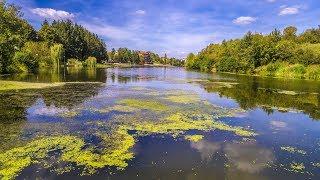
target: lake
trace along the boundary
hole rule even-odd
[[[3,76],[2,79],[32,82],[66,82],[63,86],[34,90],[4,91],[0,93],[0,174],[3,178],[32,179],[91,179],[165,179],[198,179],[202,180],[223,179],[320,179],[320,82],[314,81],[279,79],[227,74],[209,74],[187,71],[182,68],[160,67],[140,68],[74,69],[66,69],[58,72],[42,71],[33,75],[29,74],[12,76]]]

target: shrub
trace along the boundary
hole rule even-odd
[[[262,76],[275,76],[275,75],[279,69],[283,69],[287,66],[289,66],[289,64],[285,62],[278,62],[274,63],[271,63],[267,65],[259,67],[256,71],[257,73],[258,74]]]
[[[39,65],[37,60],[36,59],[33,55],[33,54],[26,52],[16,52],[13,59],[12,63],[9,67],[9,72],[34,72],[38,69]]]
[[[222,72],[239,72],[240,68],[241,70],[241,66],[240,64],[235,58],[229,57],[223,57],[216,65],[216,70]]]
[[[85,60],[84,65],[85,66],[89,68],[91,68],[96,67],[97,61],[98,60],[94,57],[89,57]]]
[[[304,74],[306,73],[306,67],[304,65],[300,64],[295,64],[293,65],[289,65],[285,67],[278,69],[278,70],[275,74],[275,76],[279,77],[294,78],[304,78]]]
[[[307,67],[306,71],[305,76],[307,79],[320,80],[320,66],[318,65],[312,65],[308,67]]]
[[[295,60],[296,63],[300,63],[306,65],[316,64],[320,64],[320,44],[301,44],[297,49]]]
[[[67,66],[72,67],[82,67],[82,63],[77,59],[73,58],[71,58],[67,60]]]

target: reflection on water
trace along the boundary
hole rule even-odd
[[[320,109],[320,82],[263,78],[225,74],[204,74],[186,71],[181,68],[136,68],[78,69],[68,68],[58,72],[42,71],[35,75],[28,74],[0,77],[4,79],[37,82],[70,82],[63,86],[38,90],[27,90],[0,92],[0,151],[7,156],[9,151],[18,147],[26,147],[37,140],[41,142],[50,137],[58,137],[57,146],[62,146],[59,150],[47,148],[50,153],[43,158],[38,159],[41,163],[29,163],[16,173],[17,178],[71,179],[82,174],[85,178],[108,179],[252,179],[319,179],[320,169],[317,165],[320,161],[319,129]],[[76,154],[84,159],[77,159],[70,156],[69,161],[58,159],[69,152],[62,152],[70,147],[67,135],[74,137],[81,148]],[[115,152],[128,156],[125,160],[113,161],[117,156],[108,161],[100,160]],[[0,152],[0,177],[7,172],[5,165],[9,164]],[[198,141],[186,140],[185,135],[197,135],[203,139]],[[29,149],[29,153],[36,157],[43,157]],[[254,136],[246,137],[247,132],[255,132]],[[119,151],[118,146],[129,151]],[[26,149],[20,148],[21,156]],[[22,162],[17,156],[11,155],[18,160]],[[130,159],[130,153],[135,155]],[[118,170],[120,165],[124,170]],[[63,137],[65,141],[58,139]],[[212,125],[211,121],[217,123]]]

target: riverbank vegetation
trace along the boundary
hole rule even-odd
[[[164,58],[159,56],[161,55],[148,51],[142,51],[132,50],[125,48],[120,48],[117,50],[113,49],[109,52],[108,53],[108,63],[117,63],[138,64],[142,65],[147,64],[160,64],[165,65],[180,66],[184,66],[184,61],[179,59],[174,58],[170,58],[165,54]]]
[[[113,48],[111,52],[107,53],[106,45],[103,40],[80,25],[75,23],[70,20],[62,20],[49,22],[45,20],[38,31],[36,30],[24,19],[20,10],[17,6],[8,4],[4,1],[0,1],[0,62],[0,74],[28,72],[34,72],[43,67],[51,67],[56,68],[62,65],[93,68],[98,63],[120,63],[139,64],[139,65],[156,63],[161,64],[165,64],[177,66],[183,66],[183,61],[173,58],[161,57],[157,54],[151,52],[137,51],[130,50],[126,48],[119,48],[116,52]]]
[[[107,59],[106,48],[105,44],[97,35],[90,32],[81,26],[68,20],[62,21],[54,21],[51,23],[44,21],[39,31],[36,31],[27,21],[23,19],[19,8],[13,5],[9,5],[4,2],[0,2],[0,31],[0,73],[36,72],[40,67],[58,67],[67,60],[73,58],[88,65],[87,59],[96,58],[97,63]],[[92,67],[92,62],[88,64]]]
[[[186,65],[187,69],[194,69],[208,72],[212,71],[248,74],[254,74],[264,76],[291,78],[299,78],[320,80],[320,27],[307,30],[300,34],[297,34],[297,28],[292,26],[285,28],[282,32],[276,29],[269,34],[264,35],[260,33],[256,33],[248,32],[242,39],[225,40],[219,44],[211,44],[196,55],[194,54],[189,54],[187,58]]]

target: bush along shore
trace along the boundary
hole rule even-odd
[[[297,28],[292,26],[291,26],[284,29],[282,32],[276,29],[269,34],[264,35],[260,33],[256,33],[248,32],[243,38],[224,41],[218,44],[211,44],[197,54],[189,54],[185,64],[186,68],[208,72],[224,72],[244,74],[250,74],[264,76],[287,78],[294,78],[320,80],[320,27],[305,30],[302,34],[297,34]]]

